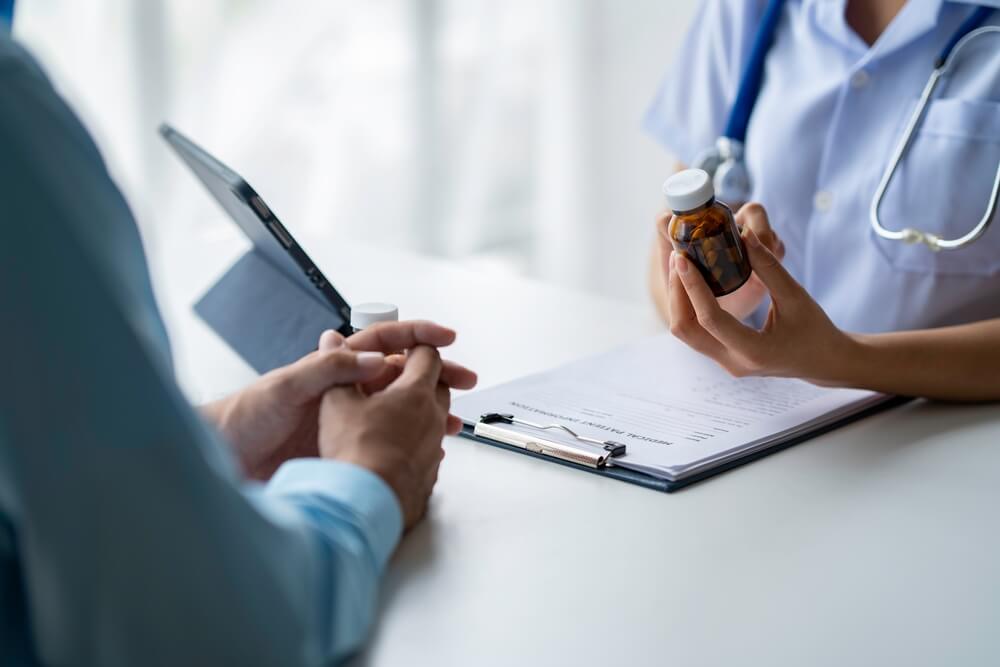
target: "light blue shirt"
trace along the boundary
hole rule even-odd
[[[90,138],[29,57],[0,30],[0,496],[0,665],[320,665],[344,657],[359,647],[372,621],[380,576],[401,535],[401,512],[394,494],[381,479],[364,469],[328,461],[302,460],[284,465],[267,486],[243,484],[227,447],[187,403],[173,380],[167,338],[153,299],[140,241],[131,215]]]
[[[936,55],[974,6],[937,0],[910,0],[871,48],[844,21],[846,0],[789,0],[767,59],[764,84],[750,122],[746,144],[747,162],[753,181],[753,199],[764,203],[788,250],[784,263],[841,328],[865,333],[949,325],[1000,317],[1000,222],[995,221],[982,238],[963,249],[934,253],[926,248],[882,240],[869,227],[869,209],[876,187],[931,71]],[[1000,154],[1000,37],[990,36],[964,51],[954,76],[934,100],[882,207],[884,224],[891,229],[914,227],[946,237],[961,236],[973,227],[985,211]],[[673,66],[645,119],[645,127],[687,165],[720,135],[737,91],[740,77],[765,1],[707,0],[701,6]],[[1000,24],[999,10],[987,19],[987,24]]]

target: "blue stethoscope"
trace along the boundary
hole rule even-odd
[[[2,28],[4,23],[8,28],[12,25],[14,0],[0,0],[0,28]]]
[[[785,2],[781,0],[769,0],[752,46],[749,61],[743,72],[737,95],[722,136],[717,139],[716,144],[699,155],[694,166],[705,170],[713,177],[716,194],[721,200],[736,203],[749,201],[751,194],[751,183],[744,156],[744,144],[751,114],[762,86],[764,62],[775,36]],[[953,70],[957,55],[973,39],[989,33],[1000,34],[1000,26],[986,26],[982,25],[995,8],[981,5],[962,23],[934,61],[932,72],[915,109],[881,179],[870,208],[870,223],[876,234],[885,239],[907,243],[922,243],[934,251],[960,248],[973,242],[985,232],[996,213],[1000,196],[1000,166],[999,162],[986,212],[973,229],[959,238],[943,239],[932,233],[909,228],[894,232],[883,226],[879,217],[879,210],[889,185],[914,137],[916,131],[937,86]]]

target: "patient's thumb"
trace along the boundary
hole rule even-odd
[[[344,337],[338,332],[329,328],[323,332],[319,338],[318,349],[320,351],[329,351],[341,347],[344,343]]]

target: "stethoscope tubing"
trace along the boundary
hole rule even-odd
[[[897,231],[887,229],[880,221],[880,209],[891,182],[914,138],[917,130],[937,86],[949,74],[957,56],[968,43],[978,37],[990,33],[1000,34],[1000,26],[984,26],[968,31],[957,39],[951,40],[939,57],[918,101],[917,106],[906,125],[903,136],[892,155],[873,198],[870,210],[870,222],[873,230],[881,238],[910,244],[922,243],[935,251],[956,249],[972,243],[984,233],[991,223],[1000,201],[1000,160],[998,165],[986,211],[975,227],[963,236],[953,239],[943,239],[931,233],[908,227]],[[960,32],[977,17],[973,15],[963,25]],[[982,22],[989,9],[979,18],[978,23]],[[983,12],[983,7],[977,13]]]
[[[983,5],[976,8],[962,23],[945,45],[936,59],[929,79],[881,178],[869,210],[870,225],[880,238],[908,243],[923,243],[934,251],[960,248],[978,239],[990,225],[1000,203],[1000,166],[999,162],[986,212],[974,228],[960,238],[943,239],[934,234],[910,228],[895,231],[887,229],[880,221],[880,209],[890,184],[914,138],[918,128],[938,84],[948,75],[955,63],[957,54],[971,41],[983,35],[1000,31],[1000,26],[981,26],[996,8]],[[697,166],[709,172],[714,179],[717,194],[734,202],[745,201],[750,197],[751,182],[743,160],[745,138],[751,115],[763,82],[764,63],[775,37],[786,0],[769,0],[753,43],[747,64],[742,73],[739,89],[724,130],[715,147],[707,150],[699,157]]]

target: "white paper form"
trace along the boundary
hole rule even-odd
[[[626,444],[627,456],[614,460],[616,464],[672,480],[681,478],[788,439],[888,398],[868,391],[821,388],[799,380],[772,378],[733,378],[712,361],[696,353],[666,334],[637,342],[605,354],[459,398],[452,409],[467,423],[474,424],[483,413],[500,412],[540,424],[560,423],[585,436]],[[541,437],[578,446],[571,437],[549,430]]]

